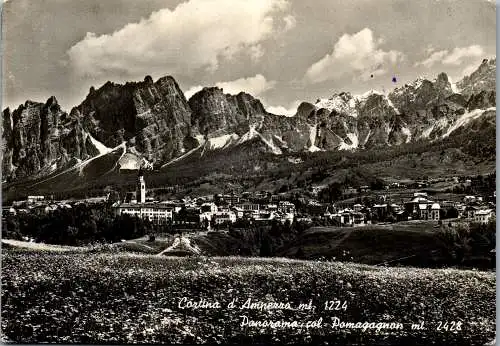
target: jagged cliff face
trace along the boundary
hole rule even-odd
[[[202,155],[211,150],[223,150],[249,143],[263,151],[278,155],[289,152],[332,150],[353,150],[394,146],[421,140],[431,141],[446,137],[465,125],[481,117],[490,117],[495,111],[495,60],[485,60],[477,70],[456,84],[452,84],[446,74],[442,73],[433,81],[420,78],[413,82],[397,88],[387,95],[373,91],[360,95],[353,95],[347,92],[337,93],[326,99],[319,99],[315,104],[304,102],[298,107],[295,117],[287,117],[268,113],[259,100],[243,92],[236,95],[224,94],[223,90],[215,87],[205,88],[192,96],[189,103],[173,77],[164,77],[154,82],[150,76],[142,81],[121,85],[108,82],[98,89],[91,88],[85,100],[68,114],[60,109],[55,98],[51,98],[45,103],[27,102],[12,112],[7,108],[3,113],[2,155],[4,179],[11,180],[43,175],[77,165],[84,167],[91,161],[100,156],[100,162],[108,156],[117,162],[110,165],[111,169],[137,169],[140,165],[160,167],[190,155]]]
[[[371,91],[363,95],[354,96],[349,93],[335,94],[328,99],[320,99],[315,104],[303,103],[299,108],[296,116],[303,118],[314,127],[311,137],[312,146],[309,150],[363,149],[397,145],[417,140],[435,140],[448,135],[457,128],[482,115],[496,107],[494,79],[494,63],[484,61],[477,71],[458,84],[466,88],[466,93],[450,82],[446,74],[442,73],[433,81],[420,78],[414,82],[395,89],[387,95]]]
[[[476,70],[470,75],[464,77],[461,81],[457,83],[458,88],[460,88],[462,93],[467,97],[469,97],[473,94],[476,94],[482,91],[488,91],[495,90],[496,86],[496,58],[492,59],[484,59],[482,63],[477,70]]]
[[[2,151],[3,155],[2,170],[4,178],[17,179],[43,174],[48,174],[62,167],[67,167],[81,160],[85,160],[96,155],[98,151],[84,129],[78,117],[70,116],[61,110],[56,98],[50,97],[45,104],[29,101],[12,112],[8,109],[4,110],[3,117]]]
[[[91,89],[86,99],[71,112],[81,119],[87,130],[99,141],[107,147],[115,147],[125,142],[129,153],[144,157],[151,162],[160,162],[169,160],[182,154],[196,145],[195,134],[191,130],[191,110],[183,93],[174,79],[169,76],[160,79],[154,83],[150,77],[146,77],[143,82],[120,85],[109,82],[97,90]]]
[[[189,101],[189,105],[193,113],[191,125],[195,128],[205,137],[210,138],[233,132],[239,135],[241,135],[248,131],[251,126],[262,120],[264,116],[268,114],[259,100],[255,99],[250,95],[242,92],[236,95],[224,94],[222,89],[215,87],[205,88],[191,97]]]

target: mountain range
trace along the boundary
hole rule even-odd
[[[361,95],[353,95],[348,92],[335,93],[328,98],[300,104],[294,117],[269,113],[258,99],[244,92],[231,96],[218,87],[205,87],[188,100],[173,77],[163,77],[155,81],[148,75],[140,82],[129,82],[123,85],[109,82],[97,89],[91,87],[85,100],[69,112],[63,111],[54,95],[44,103],[28,101],[13,111],[8,108],[3,111],[2,142],[2,170],[5,187],[21,186],[33,188],[50,183],[57,185],[57,181],[69,174],[73,177],[65,188],[79,180],[96,180],[144,167],[157,172],[166,172],[186,162],[203,164],[207,157],[218,157],[221,165],[236,153],[250,155],[267,155],[277,161],[305,160],[316,153],[358,152],[380,150],[418,143],[437,143],[452,137],[461,136],[471,128],[495,127],[496,103],[496,59],[484,59],[476,71],[454,84],[444,72],[432,80],[420,78],[411,83],[399,86],[386,94],[373,90]],[[491,139],[475,138],[480,141]]]

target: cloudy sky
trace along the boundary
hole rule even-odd
[[[280,113],[294,112],[298,101],[314,101],[338,91],[360,93],[373,89],[385,91],[421,76],[432,78],[443,71],[456,80],[469,73],[486,57],[495,57],[495,2],[486,0],[316,0],[312,1],[294,0],[105,0],[9,0],[4,3],[2,18],[3,80],[3,107],[16,107],[27,99],[44,101],[53,94],[67,111],[83,100],[91,86],[99,87],[108,80],[118,82],[142,80],[146,74],[155,78],[172,74],[188,97],[204,86],[221,86],[227,93],[248,92],[261,99],[268,110]]]

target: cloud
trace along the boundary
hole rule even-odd
[[[201,91],[203,88],[204,87],[200,85],[196,85],[189,88],[188,90],[184,91],[185,98],[189,100],[191,97],[193,95],[199,91]]]
[[[251,47],[250,48],[250,52],[249,52],[251,59],[255,62],[259,61],[264,55],[264,51],[263,47],[259,44],[258,44]]]
[[[98,36],[93,33],[87,33],[84,39],[72,46],[67,52],[70,65],[78,76],[95,78],[112,75],[135,77],[139,77],[156,72],[163,74],[183,73],[189,75],[196,74],[195,70],[200,68],[213,71],[217,69],[222,58],[230,59],[237,53],[249,54],[255,58],[263,55],[262,48],[259,43],[279,33],[291,28],[294,18],[286,15],[289,5],[286,0],[190,0],[179,5],[174,10],[162,9],[151,14],[149,18],[143,19],[136,23],[130,23],[115,32]]]
[[[482,47],[478,45],[470,45],[472,46],[461,48],[456,48],[447,56],[443,60],[443,64],[452,65],[458,65],[462,64],[463,60],[476,57],[480,57],[484,55],[484,51]]]
[[[473,72],[477,70],[478,66],[477,64],[471,64],[469,65],[463,69],[462,74],[464,76],[468,76],[472,74]]]
[[[415,63],[415,67],[419,66],[423,66],[427,68],[429,68],[435,64],[436,63],[440,61],[448,54],[448,50],[441,50],[443,51],[434,52],[426,59],[420,62]]]
[[[282,115],[290,117],[295,115],[297,111],[298,106],[300,105],[301,101],[297,100],[293,102],[292,102],[288,108],[283,106],[265,106],[265,109],[270,113],[278,115]]]
[[[439,63],[446,65],[460,65],[467,61],[471,58],[475,58],[483,56],[485,54],[483,48],[478,45],[473,45],[466,47],[457,47],[452,50],[454,51],[444,50],[434,52],[426,50],[430,56],[422,61],[415,63],[415,67],[419,66],[423,66],[427,68],[431,67],[436,64]]]
[[[395,50],[385,51],[378,47],[384,41],[381,39],[375,39],[373,33],[369,28],[366,28],[352,35],[345,34],[335,43],[333,51],[309,67],[306,72],[305,77],[307,81],[315,83],[338,78],[344,75],[352,75],[363,80],[369,79],[371,74],[383,75],[387,72],[386,66],[395,64],[404,59],[404,55],[400,52]]]
[[[245,78],[241,78],[231,81],[219,82],[214,85],[222,89],[223,89],[224,93],[234,94],[238,94],[240,92],[247,92],[253,96],[257,96],[263,93],[268,90],[272,89],[276,85],[276,81],[269,81],[261,74],[254,75],[256,76]],[[200,85],[190,87],[187,91],[183,92],[188,99],[197,92],[204,88]]]
[[[291,15],[288,15],[283,19],[285,23],[285,29],[286,31],[291,29],[295,27],[296,25],[296,21],[295,17]]]

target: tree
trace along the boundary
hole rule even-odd
[[[442,226],[438,232],[437,237],[438,241],[441,243],[444,253],[447,257],[449,262],[456,264],[462,264],[466,258],[470,253],[472,248],[471,245],[472,238],[470,236],[470,230],[468,224],[465,225],[458,225],[455,227],[450,227]]]
[[[295,257],[299,259],[303,259],[305,257],[304,252],[302,247],[299,247],[299,248],[296,253],[295,256]]]
[[[272,255],[272,246],[270,237],[267,235],[265,236],[264,236],[261,242],[260,252],[260,256],[263,257],[268,257]]]

